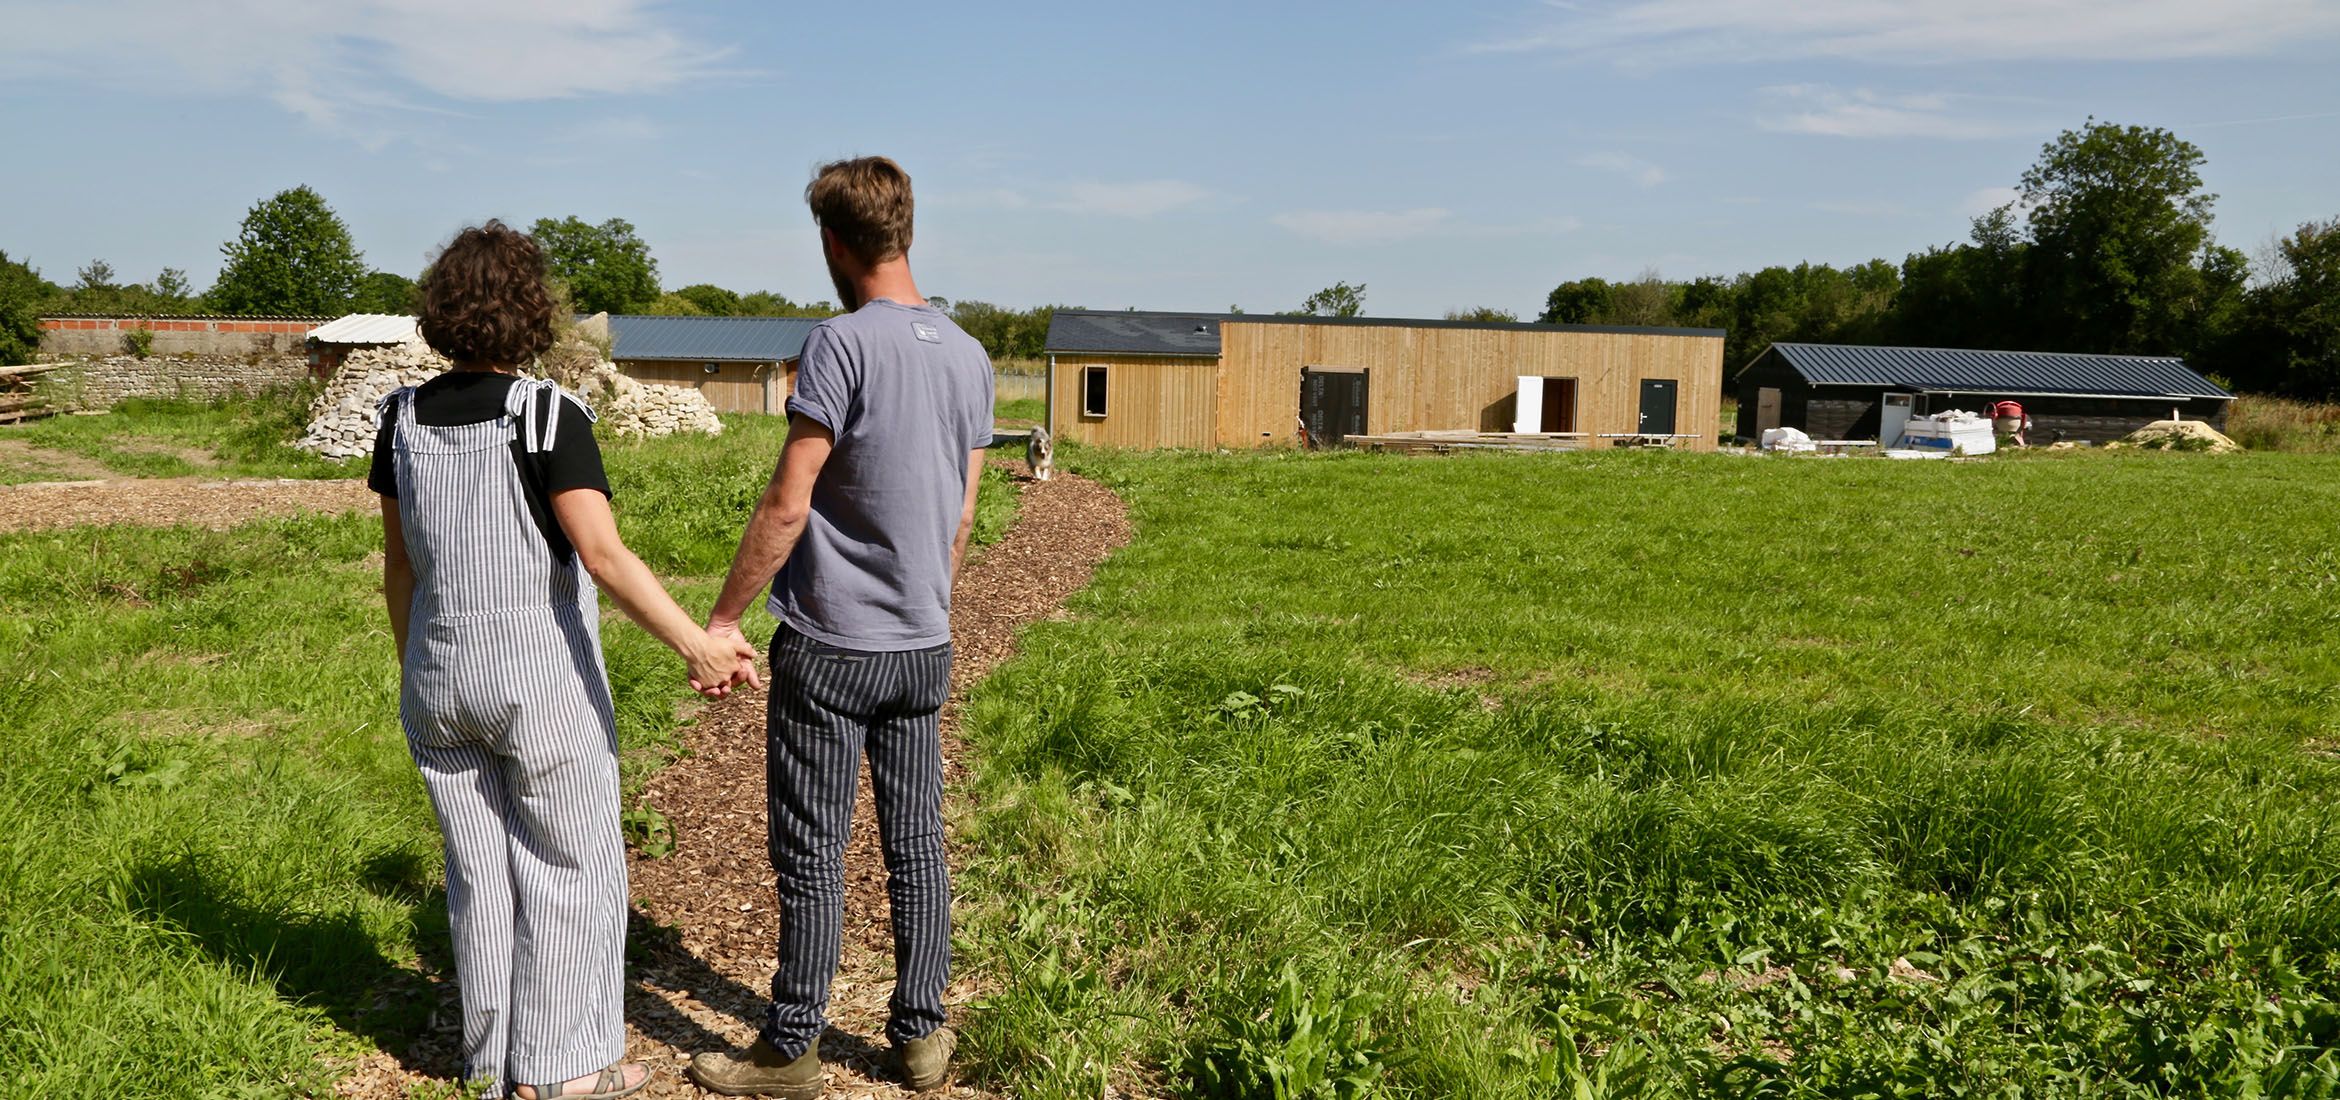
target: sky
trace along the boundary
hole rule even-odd
[[[65,284],[93,257],[135,282],[177,266],[203,288],[251,204],[305,182],[339,211],[371,266],[413,275],[456,229],[489,218],[626,218],[649,244],[667,288],[703,282],[812,300],[832,296],[800,193],[814,165],[846,155],[886,153],[913,174],[918,203],[913,265],[925,293],[1001,303],[1186,310],[1286,310],[1335,280],[1366,285],[1368,314],[1411,317],[1489,306],[1532,317],[1553,285],[1574,278],[1728,274],[1774,264],[1892,259],[1963,238],[1973,215],[2006,201],[2045,141],[2088,120],[2166,127],[2203,148],[2219,240],[2253,253],[2303,222],[2340,214],[2340,0],[1545,0],[1450,0],[1444,3],[828,4],[623,0],[0,0],[0,249]]]

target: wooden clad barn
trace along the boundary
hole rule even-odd
[[[614,362],[621,371],[640,381],[700,390],[717,411],[782,413],[807,336],[818,320],[795,318],[614,315],[607,318]]]
[[[1956,409],[1987,415],[2002,399],[2019,403],[2034,424],[2027,441],[2033,445],[2063,441],[2105,442],[2122,438],[2154,420],[2200,420],[2222,430],[2232,396],[2176,358],[2059,353],[1778,343],[1763,352],[1735,376],[1733,385],[1738,401],[1737,435],[1752,439],[1774,426],[1800,429],[1816,439],[1874,440],[1893,447],[1909,417]]]
[[[1105,446],[1140,448],[1239,448],[1310,442],[1338,443],[1348,436],[1443,430],[1576,433],[1589,440],[1636,435],[1703,450],[1713,448],[1721,387],[1722,331],[1385,319],[1060,310],[1052,321],[1046,349],[1050,360],[1048,426],[1056,437]]]

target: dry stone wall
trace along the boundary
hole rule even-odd
[[[127,355],[58,360],[74,364],[53,384],[59,403],[86,410],[105,410],[129,398],[182,398],[212,400],[297,387],[308,377],[305,356],[235,356],[188,354],[140,358]]]

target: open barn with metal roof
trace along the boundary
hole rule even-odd
[[[2169,419],[2198,420],[2222,430],[2232,395],[2176,358],[2051,352],[1779,343],[1768,348],[1733,377],[1733,391],[1738,400],[1737,434],[1753,440],[1772,427],[1796,428],[1818,439],[1874,440],[1893,447],[1907,418],[1958,409],[1985,415],[2000,401],[2018,402],[2033,425],[2028,442],[2107,442],[2124,437],[2151,422]]]
[[[1242,448],[1299,443],[1322,445],[1386,433],[1463,431],[1568,437],[1590,447],[1622,441],[1711,449],[1716,442],[1723,334],[1720,330],[1612,327],[1428,320],[1165,312],[1058,310],[1048,333],[1050,432],[1093,445],[1139,448]]]

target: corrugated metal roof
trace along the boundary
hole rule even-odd
[[[613,315],[609,318],[613,360],[652,360],[783,362],[800,358],[807,335],[821,320],[798,318]]]
[[[352,344],[401,344],[418,339],[418,319],[408,315],[350,314],[312,329],[308,338],[325,343]]]
[[[1339,318],[1266,314],[1224,314],[1130,311],[1058,310],[1052,318],[1045,350],[1052,353],[1087,352],[1215,357],[1221,351],[1220,326],[1224,323],[1265,323],[1408,328],[1460,328],[1682,336],[1722,338],[1723,330],[1711,329],[1568,325],[1372,317]]]
[[[1046,343],[1047,352],[1094,352],[1215,357],[1220,353],[1220,315],[1179,313],[1057,310],[1052,317]]]
[[[2228,398],[2232,396],[2175,358],[2071,353],[1776,343],[1764,355],[1776,355],[1800,376],[1814,385],[1877,385],[1925,391],[1987,394],[2009,392],[2049,395]]]

